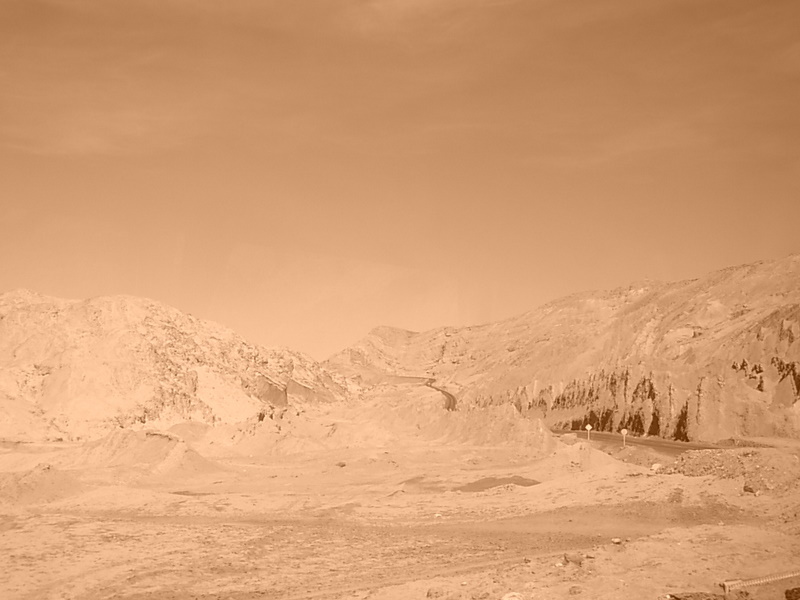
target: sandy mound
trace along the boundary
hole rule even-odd
[[[402,447],[419,444],[454,445],[521,449],[528,453],[544,454],[556,447],[553,437],[540,419],[526,417],[509,405],[470,410],[446,411],[441,393],[417,383],[406,385],[386,385],[372,389],[370,398],[364,404],[334,403],[281,408],[239,424],[210,427],[193,423],[184,423],[172,427],[170,431],[178,434],[204,455],[218,457],[236,455],[280,455],[303,454],[338,449]]]
[[[388,388],[366,406],[335,404],[289,408],[261,420],[252,420],[237,426],[227,425],[205,429],[183,424],[171,429],[187,439],[206,456],[245,455],[291,455],[350,448],[381,448],[424,444],[519,448],[532,453],[548,453],[554,446],[553,437],[540,420],[527,418],[509,406],[490,407],[485,409],[449,412],[444,409],[441,393],[417,386],[406,389]]]
[[[610,476],[635,470],[641,470],[638,466],[630,465],[617,459],[602,451],[594,448],[587,442],[579,440],[572,444],[568,445],[555,441],[555,450],[548,456],[535,464],[531,471],[533,477],[542,481],[559,478],[571,473],[588,472]]]
[[[289,408],[261,421],[250,422],[232,432],[229,437],[233,440],[231,449],[239,453],[250,454],[262,453],[284,455],[326,451],[339,448],[372,448],[383,447],[397,439],[396,435],[385,427],[385,423],[370,413],[342,404],[333,404],[322,407]],[[224,440],[219,439],[225,432],[225,428],[216,428],[214,435],[218,447]]]
[[[396,402],[382,409],[379,417],[381,426],[396,432],[410,433],[415,437],[441,444],[459,444],[481,446],[520,446],[534,451],[547,452],[554,447],[553,436],[540,419],[523,417],[512,405],[495,406],[470,410],[445,411],[442,407],[442,400],[437,392],[431,396],[418,398],[414,401]]]
[[[19,473],[0,473],[0,500],[13,504],[29,504],[51,502],[82,492],[83,487],[76,477],[70,473],[59,470],[48,464],[43,463],[30,470]]]
[[[420,427],[424,435],[436,441],[447,443],[494,446],[505,445],[519,445],[532,449],[545,451],[551,448],[553,444],[552,436],[541,420],[523,418],[511,405],[461,412],[449,412],[438,410]]]
[[[165,475],[192,475],[216,471],[223,468],[201,456],[183,440],[174,434],[152,431],[134,431],[118,429],[102,439],[88,443],[79,450],[73,464],[77,467],[101,468],[110,467],[138,471],[144,474]]]
[[[65,443],[52,443],[4,442],[0,441],[0,472],[21,472],[30,470],[41,464],[48,464],[57,468],[69,468],[69,456],[76,446],[75,444]]]

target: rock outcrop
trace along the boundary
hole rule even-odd
[[[299,353],[281,349],[269,349],[250,344],[229,329],[192,317],[165,305],[146,299],[122,296],[73,301],[51,298],[23,290],[0,295],[0,438],[19,440],[57,438],[69,439],[103,436],[111,427],[168,427],[177,422],[194,421],[212,424],[241,422],[259,414],[271,414],[272,408],[294,402],[343,400],[350,392],[347,381]]]
[[[428,376],[458,396],[459,410],[512,403],[520,412],[536,411],[550,426],[576,428],[589,424],[599,431],[617,431],[624,428],[637,435],[652,435],[683,440],[715,440],[735,436],[800,436],[800,254],[785,259],[729,268],[698,279],[665,284],[648,282],[606,292],[581,293],[552,302],[526,314],[496,323],[466,328],[444,328],[418,333],[382,327],[371,332],[365,339],[329,359],[332,366],[360,374],[366,382],[380,374]]]

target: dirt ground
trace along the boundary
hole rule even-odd
[[[288,415],[272,430],[195,432],[184,436],[124,432],[91,446],[12,444],[0,445],[0,598],[12,600],[129,598],[190,599],[309,598],[395,600],[415,598],[525,600],[581,597],[596,599],[661,598],[687,591],[721,593],[719,582],[800,570],[800,460],[795,446],[758,450],[735,448],[688,456],[659,456],[649,449],[594,448],[584,440],[523,442],[516,424],[500,431],[501,438],[476,441],[483,415],[449,415],[433,402],[435,398],[396,386],[382,390],[365,406],[312,407]],[[749,589],[752,599],[783,598],[783,590],[800,586],[800,577]],[[759,489],[743,491],[749,477]],[[408,413],[408,401],[420,402]]]

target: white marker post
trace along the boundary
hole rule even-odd
[[[585,428],[587,431],[587,441],[590,441],[590,433],[592,429],[592,426],[589,424],[588,423],[585,427]]]
[[[626,445],[626,436],[628,432],[626,428],[625,430],[624,427],[620,432],[622,436],[623,442],[623,449]]]

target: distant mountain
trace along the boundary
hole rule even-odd
[[[457,396],[460,410],[511,402],[522,412],[537,411],[549,425],[580,428],[589,423],[596,429],[614,432],[626,427],[630,432],[679,439],[716,440],[733,436],[800,436],[800,254],[785,259],[732,267],[693,280],[670,283],[643,283],[611,291],[579,293],[550,303],[528,313],[496,323],[466,328],[444,328],[418,333],[383,327],[373,330],[364,340],[332,357],[327,364],[368,381],[383,374],[428,376]]]
[[[75,301],[47,297],[24,290],[0,295],[0,439],[27,439],[96,437],[113,427],[165,427],[187,420],[212,424],[237,422],[266,416],[276,407],[298,401],[327,401],[348,398],[348,383],[307,357],[288,350],[268,349],[250,344],[229,329],[193,317],[149,299],[121,296]]]

